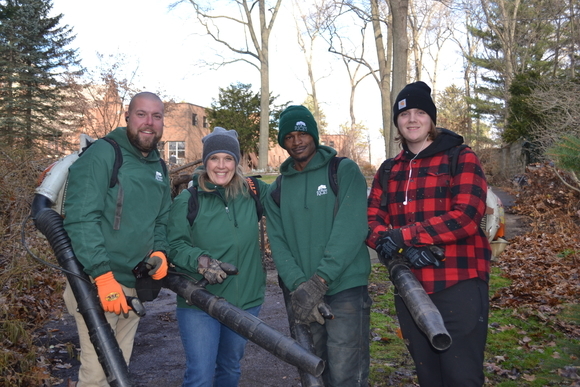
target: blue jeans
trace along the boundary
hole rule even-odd
[[[247,339],[239,335],[203,311],[190,308],[178,308],[176,313],[180,332],[186,356],[186,369],[182,387],[237,387],[241,375],[240,362],[243,356]],[[256,317],[262,305],[245,310]]]
[[[370,339],[370,310],[372,303],[367,286],[360,286],[345,290],[331,296],[325,296],[325,301],[330,307],[335,317],[331,320],[326,320],[324,326],[315,322],[310,324],[316,355],[320,357],[327,363],[323,374],[324,386],[329,387],[368,387],[368,382],[370,359],[369,347]]]

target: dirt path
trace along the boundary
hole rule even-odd
[[[185,359],[175,315],[176,301],[173,291],[163,289],[156,301],[146,303],[147,315],[141,320],[135,340],[134,349],[130,367],[130,372],[136,387],[176,387],[181,386],[185,363]],[[284,362],[252,342],[248,342],[242,365],[242,377],[239,387],[291,387],[300,386],[298,372],[296,368]],[[50,342],[53,346],[58,364],[51,375],[61,380],[53,387],[67,387],[68,378],[76,380],[79,362],[70,356],[66,348],[66,343],[72,343],[78,349],[78,342],[73,318],[65,313],[60,319],[52,321],[46,326],[46,332],[52,332]],[[269,270],[268,275],[266,298],[259,317],[268,325],[287,336],[290,335],[281,291],[277,284],[277,274],[275,270]]]

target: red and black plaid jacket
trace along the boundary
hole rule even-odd
[[[446,149],[433,154],[441,145],[440,135],[434,143],[420,153],[418,158],[412,161],[413,154],[404,150],[397,156],[391,170],[387,190],[387,207],[381,207],[381,196],[383,192],[379,178],[379,171],[374,177],[368,202],[368,213],[369,235],[367,239],[367,246],[374,248],[380,232],[393,228],[401,228],[405,243],[409,246],[420,246],[437,245],[444,249],[446,260],[438,267],[430,265],[420,269],[411,268],[415,275],[429,294],[443,290],[463,280],[478,278],[488,282],[489,276],[491,252],[489,242],[479,225],[486,209],[487,183],[478,158],[469,148],[463,149],[458,157],[456,173],[453,178],[450,173],[449,159]],[[402,204],[407,196],[407,205]]]

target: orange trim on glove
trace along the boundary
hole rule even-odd
[[[155,251],[151,253],[147,262],[153,267],[148,273],[154,280],[159,280],[163,278],[167,275],[168,269],[168,265],[166,255],[161,251]]]

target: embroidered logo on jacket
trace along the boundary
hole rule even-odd
[[[295,125],[294,131],[301,131],[306,132],[308,131],[307,128],[306,124],[302,121],[297,121]]]
[[[155,179],[162,182],[163,181],[163,177],[162,173],[161,173],[158,171],[156,171]]]
[[[326,185],[319,185],[317,191],[317,196],[327,195],[326,194],[328,193]]]

